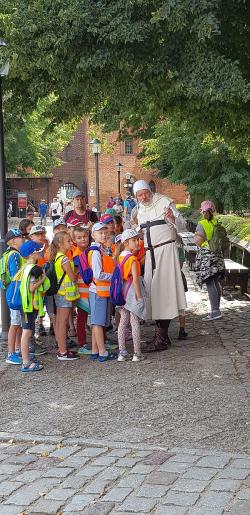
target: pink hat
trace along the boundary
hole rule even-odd
[[[107,214],[103,214],[100,218],[100,222],[104,224],[109,224],[107,223],[113,222],[113,217],[109,214],[105,213]]]
[[[216,210],[215,205],[212,201],[208,200],[206,200],[201,203],[200,210],[201,212],[205,212],[205,211],[209,210],[213,212]]]

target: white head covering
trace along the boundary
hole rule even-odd
[[[123,243],[127,240],[131,238],[137,238],[139,237],[137,231],[136,231],[132,229],[128,229],[124,231],[121,236],[121,243]]]
[[[149,184],[144,180],[139,180],[135,182],[133,188],[134,195],[136,195],[137,192],[141,190],[149,190],[151,193],[151,190]]]

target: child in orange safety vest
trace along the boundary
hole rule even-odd
[[[89,247],[90,241],[90,230],[88,227],[78,226],[74,228],[72,233],[72,237],[75,244],[75,248],[73,251],[73,259],[75,268],[77,272],[77,283],[80,296],[76,303],[77,309],[77,329],[78,349],[78,353],[84,355],[91,354],[90,348],[86,342],[86,328],[88,316],[90,312],[89,305],[89,286],[84,283],[78,268],[79,266],[79,256]]]
[[[92,226],[92,237],[95,243],[92,247],[88,254],[88,263],[93,272],[93,279],[90,285],[89,292],[90,311],[91,315],[92,337],[92,352],[90,358],[102,362],[117,358],[117,354],[107,352],[105,345],[105,335],[104,328],[109,326],[110,322],[110,288],[112,275],[115,265],[112,256],[108,256],[105,252],[105,245],[107,241],[108,231],[106,224],[99,222]]]

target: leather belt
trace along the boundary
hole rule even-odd
[[[145,247],[146,252],[147,251],[152,249],[156,249],[157,248],[165,245],[171,243],[175,242],[177,240],[169,240],[163,243],[159,244],[149,247]]]
[[[151,222],[149,221],[140,225],[141,230],[142,229],[145,229],[156,226],[161,225],[166,225],[166,221],[164,220],[156,220]]]

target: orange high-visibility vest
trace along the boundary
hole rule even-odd
[[[88,286],[84,283],[80,273],[78,270],[77,279],[77,284],[80,295],[80,298],[89,298],[89,286]],[[77,248],[79,247],[76,247],[73,253],[73,258],[82,254],[82,251]]]
[[[96,294],[101,297],[110,297],[110,289],[111,281],[100,281],[94,278],[93,277],[93,281],[96,287]],[[114,262],[111,256],[106,256],[101,250],[102,264],[102,270],[103,272],[112,274],[114,270],[115,266]],[[89,251],[88,256],[88,262],[90,267],[93,268],[92,265],[92,257],[93,251]]]

